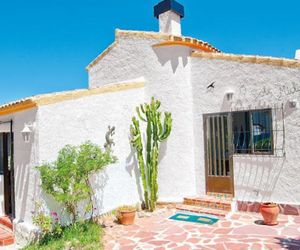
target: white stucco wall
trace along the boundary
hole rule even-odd
[[[103,147],[108,126],[115,126],[116,130],[114,138],[115,146],[113,150],[118,159],[117,163],[109,166],[103,171],[93,177],[92,180],[96,197],[95,204],[97,209],[96,214],[104,213],[123,205],[135,205],[141,201],[141,191],[139,188],[139,175],[133,152],[130,143],[130,129],[131,119],[137,105],[144,102],[144,88],[139,88],[130,90],[96,95],[39,107],[39,113],[40,121],[39,126],[40,134],[39,138],[40,144],[39,156],[40,163],[47,162],[52,162],[56,160],[58,151],[68,144],[77,145],[89,140]],[[39,199],[44,200],[51,211],[59,210],[55,203],[40,190]]]
[[[35,196],[35,182],[37,181],[35,177],[34,168],[38,162],[38,126],[37,109],[32,109],[24,111],[15,113],[11,115],[5,116],[0,116],[0,121],[6,121],[13,120],[14,144],[14,163],[15,185],[15,199],[16,219],[21,221],[31,215],[33,201]],[[25,123],[35,123],[36,125],[33,133],[31,134],[29,143],[25,143],[21,132],[23,129]],[[4,214],[4,208],[1,202],[1,214]],[[4,183],[0,182],[2,192],[3,190],[3,184]],[[3,178],[0,179],[3,181]]]
[[[125,81],[129,79],[144,77],[146,82],[145,93],[145,100],[149,101],[153,96],[162,101],[162,109],[171,112],[173,117],[173,129],[171,135],[166,142],[162,144],[161,151],[161,159],[159,165],[159,200],[168,201],[182,201],[183,196],[188,196],[195,195],[198,188],[195,179],[196,172],[194,160],[193,114],[192,86],[190,80],[190,68],[188,64],[191,49],[183,46],[171,46],[167,47],[153,48],[152,45],[159,43],[161,40],[139,37],[128,36],[118,38],[118,45],[91,69],[89,73],[89,83],[91,88],[113,82]]]
[[[253,201],[271,201],[282,203],[300,204],[300,173],[298,167],[300,159],[299,135],[300,115],[299,107],[300,97],[300,70],[288,68],[263,65],[264,64],[253,64],[219,60],[213,60],[198,58],[192,58],[192,79],[195,115],[194,126],[196,144],[195,149],[196,165],[199,169],[199,182],[201,185],[201,192],[205,191],[204,156],[204,150],[203,133],[202,129],[203,123],[202,115],[206,113],[226,112],[227,111],[241,109],[254,109],[265,108],[275,106],[280,107],[283,103],[285,118],[285,145],[286,157],[254,156],[234,156],[234,174],[235,194],[236,200]],[[225,95],[227,91],[234,91],[233,103],[227,101]],[[287,102],[292,100],[297,100],[298,104],[296,109],[290,108]],[[282,133],[278,131],[278,146],[282,145]],[[207,90],[207,86],[214,81],[215,85],[214,90]],[[282,129],[282,121],[281,116],[277,116],[279,129]]]

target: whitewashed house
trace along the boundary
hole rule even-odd
[[[182,36],[180,22],[184,15],[183,6],[172,0],[166,0],[155,6],[155,15],[159,21],[159,32],[116,30],[115,41],[93,61],[87,67],[89,78],[88,88],[79,90],[35,96],[2,105],[0,109],[0,122],[1,169],[0,189],[1,199],[0,214],[13,217],[18,241],[22,243],[30,237],[32,211],[34,207],[34,201],[44,200],[51,211],[56,205],[41,191],[39,175],[35,167],[44,162],[54,161],[59,150],[67,144],[79,144],[87,140],[103,145],[108,124],[116,127],[114,152],[119,161],[94,178],[98,213],[106,212],[124,204],[134,204],[141,201],[142,197],[139,172],[136,165],[135,154],[129,142],[131,118],[135,113],[135,107],[141,103],[148,102],[152,96],[162,101],[162,109],[172,112],[173,130],[166,143],[162,144],[159,168],[159,202],[182,202],[184,197],[198,197],[212,193],[224,193],[234,198],[232,209],[257,210],[256,204],[265,201],[279,202],[283,213],[300,214],[300,66],[299,55],[294,59],[239,55],[224,53],[206,42],[190,37]]]

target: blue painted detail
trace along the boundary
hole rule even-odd
[[[165,0],[161,2],[154,7],[154,15],[157,19],[159,16],[159,15],[170,10],[176,13],[181,16],[182,19],[184,16],[184,6],[177,2],[178,1],[172,0]]]

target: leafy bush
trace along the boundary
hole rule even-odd
[[[40,202],[36,202],[35,205],[35,210],[32,217],[33,224],[39,227],[41,231],[41,235],[43,238],[60,236],[62,230],[58,215],[56,212],[51,212],[51,215],[47,215],[44,211],[43,208],[43,204]]]
[[[53,196],[53,197],[57,202],[61,203],[66,210],[71,216],[72,224],[78,220],[78,204],[85,201],[85,213],[91,212],[91,218],[93,215],[94,207],[92,198],[93,192],[89,179],[91,175],[103,169],[108,165],[116,162],[117,158],[113,156],[111,150],[106,150],[104,151],[97,145],[88,141],[80,146],[74,146],[68,145],[59,151],[58,156],[56,161],[52,163],[47,163],[37,167],[40,172],[43,190],[47,193]]]

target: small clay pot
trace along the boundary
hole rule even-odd
[[[278,219],[279,212],[280,210],[277,204],[271,203],[262,203],[260,207],[260,211],[264,219],[264,224],[266,225],[273,226],[278,224],[277,217]]]
[[[136,211],[135,210],[133,211],[119,211],[118,220],[119,218],[119,223],[123,225],[130,225],[134,224],[135,216],[136,215]]]

